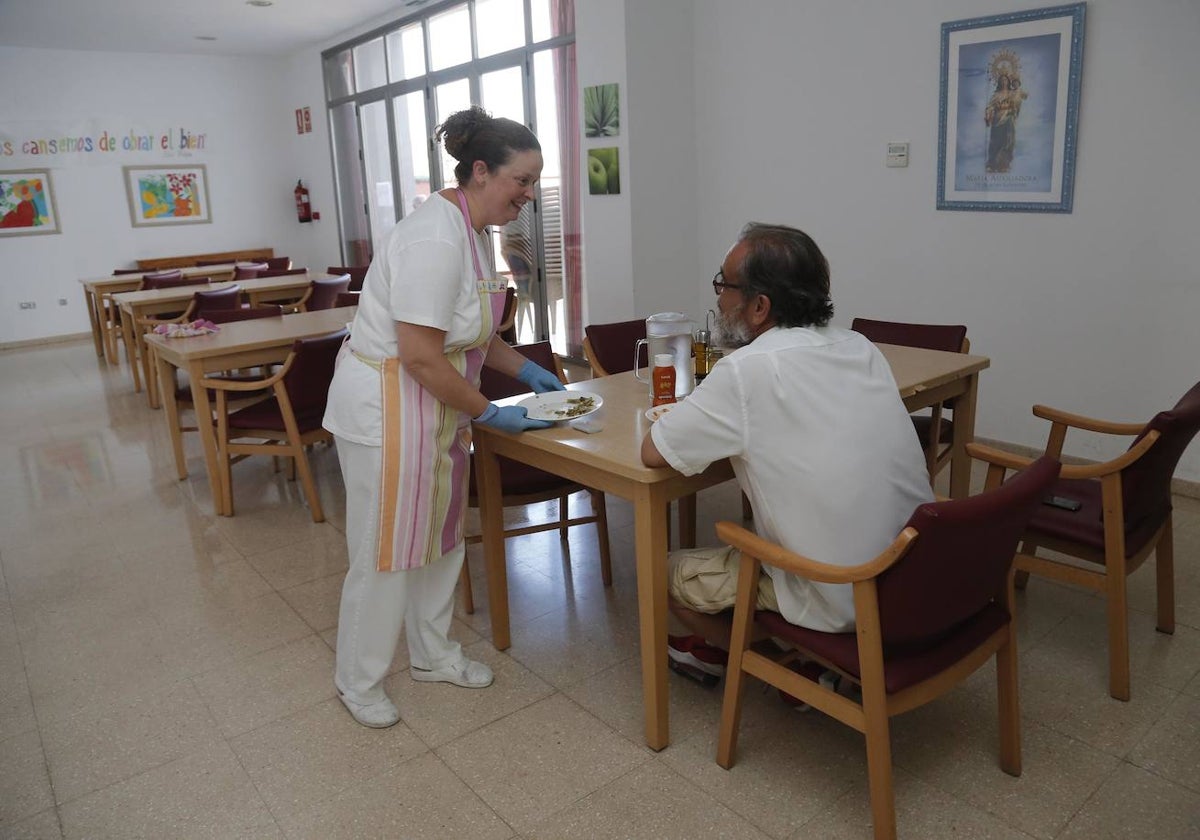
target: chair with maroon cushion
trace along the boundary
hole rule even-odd
[[[222,258],[218,259],[198,259],[194,260],[194,265],[197,267],[207,267],[217,265],[226,265],[235,261],[231,258]]]
[[[241,286],[235,283],[222,288],[198,290],[194,294],[186,309],[181,313],[142,317],[137,319],[137,327],[142,335],[162,324],[179,324],[207,318],[216,311],[240,308]],[[140,349],[148,354],[148,365],[146,371],[149,396],[152,407],[157,405],[158,382],[154,375],[157,365],[152,347],[143,343]]]
[[[337,275],[346,274],[350,275],[351,279],[348,291],[357,292],[361,291],[369,266],[364,265],[362,266],[329,266],[326,270],[328,274]]]
[[[338,295],[346,292],[350,283],[350,276],[346,274],[339,277],[331,278],[314,278],[303,296],[295,302],[284,305],[296,312],[316,311],[334,308],[337,304]]]
[[[184,277],[181,270],[175,269],[166,271],[144,274],[142,278],[142,290],[147,290],[180,287],[181,286],[207,284],[211,281],[209,276],[197,277]]]
[[[970,342],[966,337],[967,327],[963,325],[918,324],[855,318],[850,328],[864,335],[872,342],[960,353],[969,353]],[[923,449],[931,482],[952,460],[953,420],[943,416],[944,411],[950,411],[948,404],[943,403],[933,407],[931,414],[919,414],[911,417]]]
[[[134,274],[143,274],[145,270],[138,268],[133,268],[131,269],[117,269],[112,272],[113,276],[120,276]]]
[[[1094,590],[1106,599],[1108,642],[1109,693],[1118,700],[1131,699],[1127,578],[1154,553],[1156,570],[1157,630],[1168,635],[1174,633],[1174,566],[1171,479],[1180,458],[1200,428],[1200,383],[1195,384],[1171,410],[1158,413],[1146,423],[1116,423],[1076,415],[1037,405],[1032,413],[1052,423],[1045,454],[1059,458],[1068,428],[1135,438],[1128,449],[1118,457],[1100,464],[1065,465],[1051,495],[1080,503],[1077,511],[1043,504],[1027,527],[1016,562],[1018,587],[1023,589],[1030,573]],[[976,457],[1008,467],[1019,468],[1029,459],[978,446]],[[1039,548],[1058,553],[1052,557],[1039,552]],[[1072,563],[1061,554],[1084,563]]]
[[[360,303],[361,292],[347,291],[338,294],[335,303],[335,308],[339,307],[356,306]]]
[[[233,515],[231,465],[252,454],[290,457],[299,475],[314,523],[324,521],[323,510],[304,448],[315,442],[332,440],[332,435],[321,426],[336,358],[347,333],[345,329],[323,336],[297,340],[280,370],[267,378],[251,382],[235,381],[220,377],[205,376],[201,384],[217,392],[216,421],[221,489],[228,515]],[[233,411],[228,408],[230,396],[270,387],[274,396]]]
[[[282,308],[274,304],[267,304],[249,308],[223,309],[212,310],[205,316],[207,320],[219,325],[228,323],[282,316]],[[178,410],[193,407],[193,395],[187,377],[176,368],[172,367],[175,378],[175,397]],[[236,372],[212,373],[214,377],[219,376],[239,381],[258,381],[269,375],[269,366],[264,366],[260,375],[254,375]],[[175,454],[178,477],[182,480],[187,476],[186,463],[181,443],[177,437],[172,438],[176,441]],[[179,433],[198,430],[196,426],[178,425]]]
[[[254,279],[258,277],[261,271],[268,270],[267,264],[265,263],[238,264],[234,266],[233,281]]]
[[[285,276],[308,274],[308,270],[305,266],[300,268],[270,268],[258,270],[258,278]]]
[[[645,320],[638,319],[629,321],[603,324],[592,324],[585,327],[584,351],[594,377],[605,376],[632,370],[634,357],[633,353],[637,340],[646,338]],[[639,351],[638,365],[643,368],[647,363],[646,347],[644,344]]]
[[[292,268],[292,261],[290,257],[286,256],[280,257],[273,257],[265,260],[269,270],[287,270]]]
[[[732,639],[718,741],[717,763],[728,770],[734,762],[745,677],[748,673],[864,733],[875,838],[896,837],[889,718],[937,699],[995,656],[998,682],[1001,768],[1014,777],[1022,772],[1013,581],[1013,555],[1024,528],[1059,473],[1059,462],[1045,456],[1001,486],[1002,468],[989,469],[989,489],[979,496],[918,506],[894,542],[876,557],[853,567],[834,566],[789,551],[730,522],[717,523],[718,537],[741,551]],[[754,609],[762,562],[812,581],[853,585],[856,630],[829,634],[793,625],[777,613]],[[786,665],[799,654],[816,661],[861,687],[861,702],[802,676]],[[794,648],[779,659],[748,648],[754,626]]]
[[[602,580],[606,587],[612,584],[611,562],[604,494],[537,468],[501,457],[500,462],[503,507],[522,506],[557,499],[559,512],[558,520],[504,529],[505,538],[558,529],[560,539],[566,541],[570,526],[596,523]],[[480,392],[491,401],[530,392],[528,385],[484,366],[481,372]],[[561,381],[565,381],[563,370],[550,341],[514,346],[520,353],[545,369],[555,372]],[[570,517],[568,496],[584,490],[590,494],[593,513],[589,516]],[[465,611],[474,612],[473,596],[469,572],[465,560],[460,580],[462,587]],[[478,507],[476,467],[472,457],[470,471],[470,507]],[[467,536],[467,543],[480,542],[483,536],[477,534]]]

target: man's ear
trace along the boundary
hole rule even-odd
[[[772,321],[771,308],[771,299],[764,294],[758,293],[748,305],[746,309],[747,315],[752,325],[757,328]]]

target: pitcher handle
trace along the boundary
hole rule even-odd
[[[640,381],[649,383],[650,381],[649,376],[644,377],[640,374],[638,366],[641,346],[648,343],[648,339],[640,339],[635,342],[635,349],[633,369],[636,378]]]

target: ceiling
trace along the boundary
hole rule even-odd
[[[269,7],[255,7],[242,0],[0,0],[0,46],[54,49],[127,52],[247,55],[281,55],[318,43],[374,19],[389,15],[396,19],[427,0],[276,0]],[[197,36],[215,36],[215,41],[197,40]]]

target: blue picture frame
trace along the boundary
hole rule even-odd
[[[942,23],[941,36],[937,210],[953,210],[1068,213],[1072,211],[1086,4],[1082,3]]]

